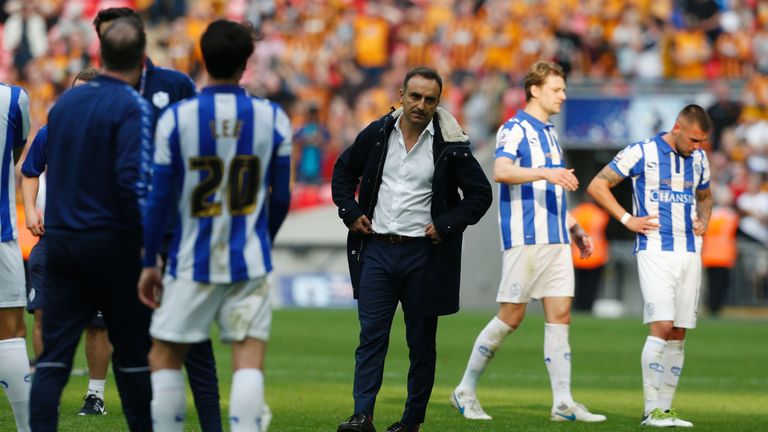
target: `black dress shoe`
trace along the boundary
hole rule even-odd
[[[402,423],[398,421],[387,428],[385,432],[418,432],[419,428],[419,425],[415,425],[407,426]]]
[[[337,429],[337,432],[376,432],[371,417],[362,413],[356,413],[340,424]]]

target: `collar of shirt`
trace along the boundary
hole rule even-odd
[[[223,84],[221,85],[216,85],[208,86],[202,89],[201,93],[205,94],[224,93],[229,93],[240,94],[245,95],[246,93],[245,89],[239,86],[235,85],[227,85]]]
[[[129,83],[120,79],[107,75],[100,74],[93,80],[91,80],[97,82],[114,83],[126,85],[130,85]]]
[[[654,139],[659,147],[662,151],[663,153],[667,154],[671,152],[675,152],[677,154],[667,142],[663,139],[663,135],[664,135],[668,132],[666,131],[660,131],[654,138]]]
[[[434,121],[430,120],[427,126],[421,133],[417,141],[417,144],[422,141],[425,133],[429,133],[434,139],[434,127],[433,122]],[[398,118],[395,123],[394,129],[400,134],[401,138],[403,135],[400,126],[401,121],[405,113],[403,112]]]
[[[545,123],[529,114],[523,110],[518,110],[517,115],[518,118],[525,120],[532,124],[536,129],[541,130],[555,126],[550,122]]]

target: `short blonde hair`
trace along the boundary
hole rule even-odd
[[[538,61],[530,67],[524,79],[524,84],[527,103],[532,98],[531,87],[536,86],[542,86],[549,76],[553,75],[561,77],[565,80],[566,78],[565,73],[560,65],[554,62]]]

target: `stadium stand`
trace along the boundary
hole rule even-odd
[[[8,0],[0,12],[2,44],[0,55],[0,80],[25,86],[30,96],[34,132],[45,122],[47,110],[71,81],[73,73],[97,61],[97,41],[90,22],[100,7],[129,5],[147,17],[151,56],[155,62],[191,74],[199,84],[204,83],[198,39],[208,22],[217,17],[251,21],[261,34],[244,83],[253,94],[269,97],[284,106],[297,129],[306,123],[311,107],[318,107],[319,122],[328,132],[315,167],[320,179],[296,189],[292,209],[308,208],[328,204],[326,183],[337,155],[364,125],[396,103],[400,77],[410,68],[426,62],[448,79],[441,103],[458,117],[478,148],[487,146],[499,124],[524,104],[520,78],[533,59],[554,59],[567,70],[569,89],[596,88],[605,93],[626,94],[633,88],[690,89],[710,96],[710,111],[718,129],[710,150],[715,179],[712,187],[727,195],[742,215],[752,214],[751,225],[739,235],[757,246],[758,268],[764,268],[766,241],[753,238],[768,229],[768,209],[760,205],[768,194],[768,3],[754,0],[540,0],[517,2],[502,0],[173,0]],[[740,200],[741,195],[755,182],[750,193]],[[764,281],[760,298],[767,295]],[[295,148],[297,161],[303,149]]]

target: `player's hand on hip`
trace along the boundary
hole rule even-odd
[[[425,237],[427,237],[433,244],[437,244],[441,243],[443,239],[442,238],[437,231],[432,223],[431,223],[426,226],[425,231]]]
[[[138,296],[141,302],[150,308],[155,309],[159,307],[163,288],[162,281],[162,274],[160,268],[156,267],[147,267],[142,270],[138,284]]]
[[[579,181],[573,173],[575,169],[555,168],[550,168],[546,170],[545,179],[547,182],[561,186],[569,191],[575,191],[578,187]]]
[[[658,230],[660,226],[658,222],[658,215],[649,215],[640,217],[633,216],[626,222],[625,226],[632,231],[638,233],[647,234],[652,231]]]
[[[360,234],[369,235],[374,233],[372,227],[370,220],[364,215],[362,215],[357,219],[349,226],[349,231]]]
[[[708,228],[705,224],[701,223],[698,217],[694,217],[692,226],[694,234],[697,236],[703,236],[706,232]]]

